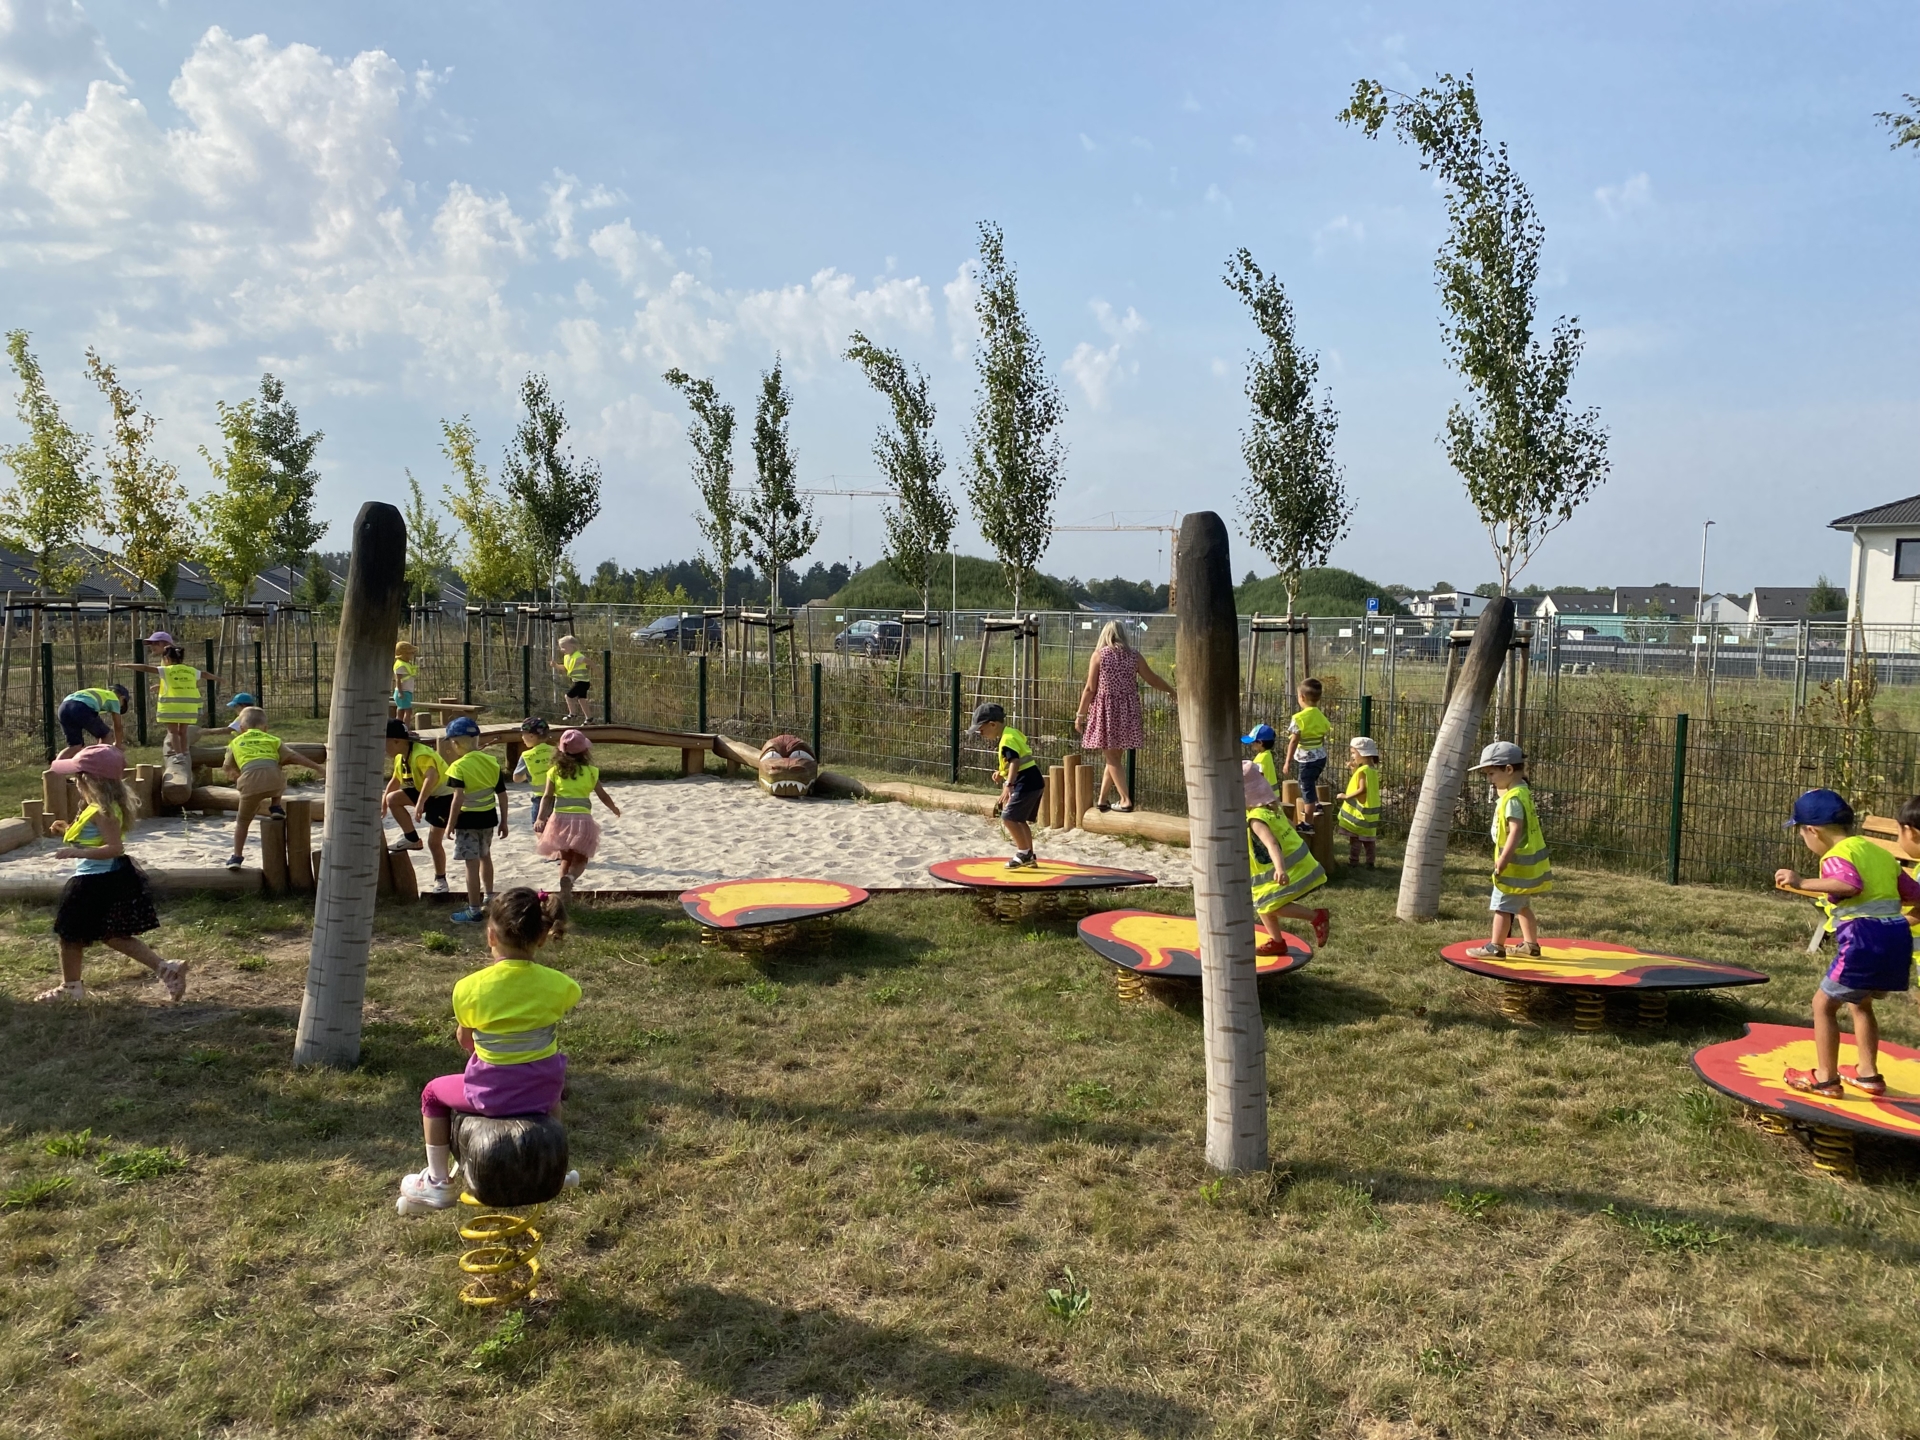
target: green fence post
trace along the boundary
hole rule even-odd
[[[812,721],[811,728],[812,748],[817,766],[821,761],[822,697],[822,663],[816,659],[811,665]]]
[[[1360,702],[1359,736],[1372,736],[1372,705],[1373,697],[1369,695],[1361,695]]]
[[[960,777],[960,756],[962,677],[961,672],[955,671],[950,673],[950,782],[958,784]]]
[[[58,748],[55,742],[55,703],[53,697],[53,645],[51,641],[43,641],[41,646],[42,716],[46,761],[50,764],[56,756]]]
[[[1678,885],[1680,881],[1681,847],[1684,798],[1685,769],[1689,719],[1689,715],[1683,712],[1675,717],[1673,766],[1668,833],[1668,853],[1667,880],[1670,885]]]
[[[709,733],[708,725],[709,670],[708,657],[704,654],[698,656],[697,671],[697,712],[696,733]]]
[[[472,641],[468,640],[463,643],[463,687],[462,694],[463,704],[472,705]]]
[[[521,712],[523,716],[529,716],[533,713],[531,707],[531,645],[522,645],[522,705]]]
[[[217,680],[206,682],[205,726],[212,729],[215,725],[218,701]],[[205,670],[209,673],[213,673],[215,664],[215,641],[209,638],[204,641]]]
[[[147,688],[145,671],[135,671],[133,677],[133,690],[136,715],[137,743],[144,748],[148,743]],[[144,642],[137,634],[132,641],[135,663],[144,662]]]
[[[603,722],[609,724],[613,723],[612,692],[612,649],[603,649]]]
[[[320,700],[320,686],[319,667],[320,649],[318,641],[314,640],[311,645],[312,718],[319,719],[321,715]]]
[[[264,688],[263,643],[256,640],[253,644],[253,654],[255,677],[254,695],[257,704],[264,708],[266,703],[266,693]]]
[[[1136,771],[1137,751],[1129,748],[1126,752],[1125,767],[1127,794],[1130,802],[1138,808],[1136,784]]]

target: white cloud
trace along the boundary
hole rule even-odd
[[[1078,133],[1078,139],[1083,150],[1088,153],[1096,152],[1099,146],[1084,132]]]
[[[946,318],[951,337],[952,355],[957,359],[967,359],[979,337],[977,310],[979,285],[976,262],[970,259],[959,265],[954,279],[943,287],[946,309]]]
[[[1256,148],[1254,140],[1248,135],[1243,133],[1232,136],[1231,145],[1236,152],[1249,155],[1253,154]]]
[[[1107,301],[1096,299],[1089,304],[1096,320],[1111,342],[1103,347],[1085,341],[1079,342],[1061,369],[1078,384],[1092,409],[1104,408],[1116,376],[1137,374],[1138,362],[1123,363],[1123,351],[1130,342],[1150,327],[1131,305],[1123,314],[1117,314]]]
[[[1205,203],[1221,207],[1228,216],[1232,215],[1233,211],[1232,202],[1217,184],[1209,184],[1203,198]]]
[[[1340,244],[1363,244],[1365,239],[1365,228],[1363,223],[1352,219],[1343,213],[1313,231],[1313,248],[1316,256],[1322,255]]]
[[[1637,172],[1618,185],[1598,187],[1594,193],[1595,199],[1610,218],[1618,220],[1634,213],[1651,207],[1654,202],[1650,177],[1646,172]]]
[[[774,349],[796,360],[801,369],[824,360],[838,359],[852,330],[905,330],[922,334],[932,330],[933,314],[928,288],[918,277],[877,281],[869,288],[861,291],[852,277],[829,267],[814,274],[808,284],[747,293],[739,298],[737,312],[742,329],[760,335]]]
[[[71,77],[96,76],[105,71],[124,81],[126,77],[109,55],[101,35],[87,18],[78,0],[0,0],[0,88],[36,96],[44,94],[59,80]]]

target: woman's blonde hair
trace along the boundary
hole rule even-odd
[[[1131,649],[1123,623],[1118,621],[1108,621],[1099,633],[1096,648],[1115,646],[1124,649]]]
[[[135,819],[132,795],[124,780],[109,779],[84,773],[77,776],[78,787],[91,803],[115,812],[123,831],[131,829]]]

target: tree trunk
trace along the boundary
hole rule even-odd
[[[1206,1161],[1218,1171],[1246,1173],[1268,1165],[1267,1094],[1264,1035],[1255,968],[1255,925],[1248,869],[1240,747],[1238,632],[1227,531],[1218,514],[1195,511],[1182,521],[1178,587],[1182,598],[1176,641],[1177,698],[1189,816],[1194,903],[1200,938],[1207,1098]]]
[[[384,847],[380,798],[386,774],[384,735],[392,654],[404,604],[406,535],[400,511],[387,503],[367,502],[356,517],[352,552],[341,611],[329,718],[326,815],[308,974],[296,1038],[295,1064],[353,1065],[359,1058],[365,980],[373,927],[377,879]]]
[[[1476,757],[1475,747],[1488,703],[1502,672],[1514,630],[1514,602],[1504,597],[1490,602],[1477,623],[1460,676],[1441,721],[1424,776],[1406,846],[1396,913],[1404,921],[1428,921],[1437,917],[1448,836],[1466,772]]]

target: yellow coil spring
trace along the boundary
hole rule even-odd
[[[1522,1022],[1530,1019],[1533,1000],[1532,987],[1508,982],[1502,982],[1499,1004],[1502,1014],[1511,1021]]]
[[[1668,1019],[1669,996],[1665,990],[1642,990],[1638,996],[1638,1023],[1643,1028],[1658,1028],[1664,1026]]]
[[[484,1211],[459,1227],[462,1240],[479,1243],[459,1256],[459,1269],[476,1278],[461,1289],[460,1299],[469,1306],[486,1307],[513,1303],[529,1295],[539,1282],[542,1270],[538,1256],[543,1247],[543,1234],[534,1224],[541,1218],[543,1207],[536,1204],[523,1215],[502,1211]],[[481,1207],[481,1202],[463,1192],[461,1204]]]
[[[1752,1114],[1755,1122],[1762,1131],[1769,1134],[1783,1137],[1791,1134],[1793,1128],[1787,1118],[1775,1112],[1762,1109],[1753,1109]]]
[[[1857,1179],[1854,1136],[1852,1132],[1816,1125],[1811,1127],[1811,1139],[1815,1168],[1843,1179]]]
[[[1141,1000],[1146,995],[1146,980],[1135,971],[1122,967],[1116,967],[1115,975],[1117,999],[1123,1004]]]
[[[1605,1025],[1605,996],[1600,990],[1589,988],[1575,989],[1574,998],[1574,1031],[1585,1033],[1599,1032]]]

